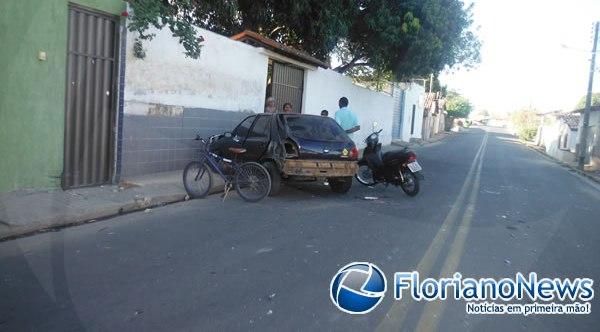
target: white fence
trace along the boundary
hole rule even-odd
[[[192,131],[187,129],[197,124],[211,128],[223,128],[232,126],[232,121],[250,112],[262,112],[264,108],[269,57],[274,57],[279,61],[286,61],[285,57],[259,47],[254,47],[199,28],[198,33],[204,37],[201,58],[196,60],[185,57],[183,48],[167,29],[150,31],[156,35],[152,41],[142,41],[146,56],[142,59],[135,56],[133,49],[137,33],[127,33],[127,40],[124,103],[127,128],[136,127],[140,116],[165,115],[183,118],[182,122],[172,122],[183,128],[185,138]],[[383,144],[391,143],[394,102],[392,96],[355,85],[351,79],[332,70],[304,66],[303,114],[320,114],[320,110],[327,109],[332,118],[338,109],[338,99],[343,96],[349,99],[351,108],[358,116],[362,129],[353,136],[357,145],[363,146],[364,138],[374,130],[383,129],[381,139]],[[154,118],[155,125],[141,129],[133,129],[137,132],[153,130],[165,124]],[[173,139],[182,134],[173,131],[163,134],[164,139]],[[129,130],[124,137],[134,142],[138,137]],[[188,114],[197,122],[191,123],[186,119]],[[421,129],[419,120],[415,125],[419,133]],[[128,163],[141,163],[129,157]],[[211,120],[227,119],[214,124]],[[205,119],[201,113],[203,109],[207,110]],[[298,65],[297,61],[288,59],[290,63]]]
[[[346,96],[349,100],[349,108],[356,113],[361,127],[360,131],[354,134],[354,139],[358,146],[364,146],[364,139],[374,130],[384,129],[379,138],[383,144],[391,144],[393,109],[393,98],[389,95],[371,90],[355,85],[350,78],[331,70],[320,69],[314,70],[305,70],[305,83],[303,107],[303,113],[310,114],[320,114],[321,110],[326,109],[332,118],[338,109],[339,98]]]
[[[201,58],[197,60],[184,57],[183,48],[167,29],[153,31],[157,36],[151,41],[142,41],[143,45],[146,50],[146,58],[140,59],[135,57],[132,50],[136,34],[128,32],[125,91],[126,113],[143,113],[146,109],[145,104],[157,104],[231,111],[259,111],[263,109],[266,85],[268,58],[254,47],[205,30],[199,30],[204,39]]]

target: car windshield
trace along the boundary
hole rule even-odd
[[[325,117],[313,116],[287,115],[285,117],[290,134],[298,138],[313,140],[328,141],[344,141],[349,140],[348,136],[343,130],[333,119]]]

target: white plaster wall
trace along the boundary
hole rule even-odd
[[[179,43],[177,38],[172,37],[170,31],[166,28],[162,30],[155,30],[156,36],[152,41],[142,41],[147,53],[145,59],[138,59],[133,54],[133,46],[136,33],[129,32],[127,36],[127,46],[125,92],[124,96],[126,104],[125,114],[145,114],[145,104],[161,104],[212,109],[228,111],[242,111],[263,112],[265,98],[268,57],[256,48],[203,29],[197,30],[204,39],[201,57],[196,60],[185,57],[183,48]]]
[[[319,114],[324,109],[328,110],[330,117],[334,117],[335,113],[339,108],[338,104],[339,98],[346,96],[349,100],[349,107],[356,113],[362,130],[355,133],[353,139],[359,148],[364,146],[364,139],[375,130],[383,129],[379,141],[384,144],[391,144],[393,112],[393,97],[384,93],[374,91],[355,85],[350,78],[331,70],[319,68],[315,70],[306,70],[302,113],[308,114]]]
[[[412,82],[406,91],[404,107],[403,126],[402,124],[401,141],[408,142],[413,138],[418,139],[422,138],[423,121],[424,103],[424,98],[425,88],[418,84]],[[412,108],[414,104],[415,106],[414,132],[411,136]]]
[[[547,124],[542,127],[541,143],[544,147],[547,154],[559,160],[566,162],[574,162],[575,150],[577,142],[577,131],[571,131],[567,125],[557,120],[551,124]],[[569,132],[567,143],[568,150],[561,149],[559,145],[561,136],[565,131]]]

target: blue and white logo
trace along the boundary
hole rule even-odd
[[[365,314],[370,312],[380,303],[384,296],[387,288],[386,278],[383,273],[378,267],[371,263],[365,262],[354,262],[343,267],[333,276],[330,286],[330,297],[334,304],[341,310],[347,313],[354,314]]]

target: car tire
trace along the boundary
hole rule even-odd
[[[271,187],[270,196],[275,196],[279,193],[281,186],[281,174],[275,163],[271,161],[263,162],[263,166],[267,169],[271,178]]]
[[[332,178],[328,179],[329,185],[332,191],[336,193],[343,194],[345,194],[351,189],[353,177],[342,177],[340,178]]]

